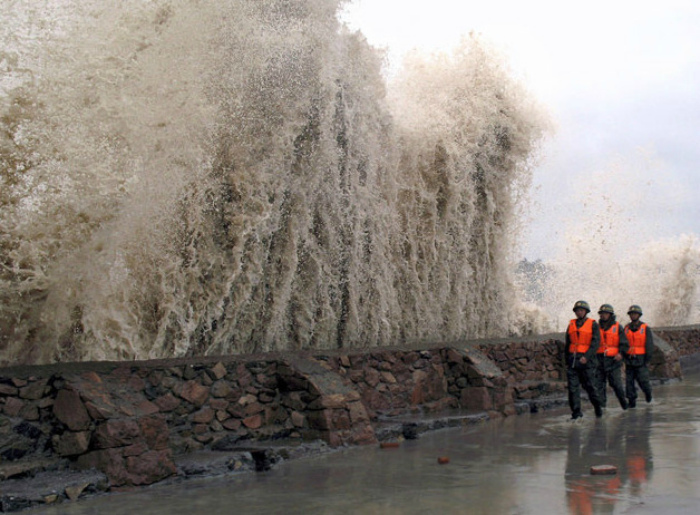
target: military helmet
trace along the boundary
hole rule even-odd
[[[607,304],[602,304],[599,309],[598,314],[604,313],[608,313],[612,315],[614,315],[614,310],[613,305],[605,303]]]
[[[582,300],[578,300],[575,304],[573,308],[574,311],[579,308],[585,309],[589,314],[591,310],[588,302]]]
[[[627,313],[628,315],[632,313],[637,313],[641,316],[643,315],[642,308],[638,305],[631,305]]]

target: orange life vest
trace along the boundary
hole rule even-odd
[[[637,331],[632,331],[629,326],[625,328],[625,333],[629,341],[629,348],[628,355],[644,355],[646,352],[646,336],[647,324],[642,323]]]
[[[586,319],[580,328],[576,324],[577,319],[571,319],[568,329],[568,333],[570,338],[569,353],[585,353],[589,349],[593,336],[593,319]]]
[[[601,343],[597,351],[598,354],[603,354],[606,356],[616,356],[619,352],[619,333],[620,325],[616,321],[611,327],[605,330],[600,326],[601,339]]]

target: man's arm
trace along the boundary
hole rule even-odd
[[[645,365],[649,363],[653,356],[654,347],[653,334],[650,328],[647,326],[645,346]]]
[[[619,351],[623,356],[627,354],[629,350],[629,341],[627,338],[622,324],[619,324]]]
[[[600,345],[600,339],[601,339],[599,326],[597,322],[593,320],[592,329],[592,338],[591,343],[589,348],[584,355],[584,356],[588,362],[595,358],[598,349]]]

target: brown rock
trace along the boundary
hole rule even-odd
[[[224,410],[228,407],[229,403],[226,399],[210,399],[209,404],[209,405],[212,409],[219,410]]]
[[[209,395],[210,388],[201,385],[194,381],[191,380],[184,383],[180,396],[197,407],[201,407],[206,401]]]
[[[146,386],[146,382],[140,377],[136,375],[133,375],[128,379],[127,384],[134,390],[141,393]]]
[[[164,479],[177,473],[177,469],[170,456],[170,452],[166,450],[149,451],[137,457],[128,457],[126,460],[126,468],[129,474],[130,483],[136,485],[144,485],[151,484]]]
[[[214,378],[218,380],[219,380],[226,376],[227,372],[227,371],[224,365],[220,362],[219,361],[216,365],[209,370]]]
[[[353,402],[348,404],[348,407],[350,419],[353,425],[363,422],[369,422],[369,417],[366,410],[364,406],[361,402]]]
[[[104,403],[94,403],[91,401],[86,401],[85,406],[89,415],[93,420],[98,421],[104,420],[118,416],[118,411],[114,407]]]
[[[16,395],[19,393],[19,389],[18,389],[13,386],[8,385],[10,384],[0,384],[0,395]]]
[[[262,425],[262,415],[254,415],[243,419],[242,423],[248,428],[251,429],[259,429]]]
[[[243,411],[244,416],[249,416],[254,415],[260,413],[264,410],[264,406],[257,402],[253,403],[245,406],[244,410]]]
[[[257,396],[252,394],[248,394],[243,396],[238,400],[238,404],[242,406],[245,406],[252,403],[257,402]]]
[[[3,411],[9,417],[17,417],[25,405],[25,402],[20,400],[15,397],[10,397],[6,399]]]
[[[153,415],[155,416],[144,417],[139,420],[138,424],[145,440],[150,449],[161,450],[167,448],[169,443],[169,431],[167,422],[162,415]]]
[[[53,407],[53,411],[56,417],[68,427],[71,431],[82,431],[88,429],[91,421],[90,417],[85,406],[81,400],[79,394],[73,390],[62,389],[58,393]]]
[[[177,408],[182,402],[171,394],[169,393],[154,400],[154,402],[162,412],[169,412]]]
[[[135,443],[131,445],[127,446],[122,449],[122,453],[124,457],[134,456],[138,456],[148,451],[149,447],[144,440],[140,440]]]
[[[392,405],[389,399],[376,390],[372,389],[367,389],[362,395],[363,401],[366,406],[373,410],[378,411],[383,411],[387,409]]]
[[[207,407],[195,412],[192,416],[192,421],[196,423],[209,424],[214,418],[216,412],[212,409]]]
[[[297,411],[293,411],[291,414],[291,421],[294,427],[300,428],[304,427],[305,422],[306,418],[303,414]]]
[[[490,394],[489,389],[485,387],[470,387],[462,390],[461,399],[461,403],[462,407],[472,410],[488,410],[492,409],[493,405]]]
[[[344,408],[346,405],[346,400],[344,394],[333,394],[329,395],[325,395],[315,400],[308,405],[308,408],[313,410],[326,409],[333,409]]]
[[[36,381],[21,389],[19,393],[19,396],[24,399],[31,400],[37,400],[41,399],[44,395],[45,388],[48,380],[46,379]]]
[[[74,432],[68,431],[61,435],[57,438],[55,450],[60,456],[73,456],[82,454],[88,451],[90,440],[90,432]]]
[[[210,392],[211,396],[217,398],[223,398],[227,397],[231,394],[233,390],[228,382],[224,380],[218,380],[212,384]]]
[[[208,373],[205,373],[201,375],[200,380],[201,384],[208,387],[212,385],[214,381],[212,378]]]
[[[354,369],[350,369],[348,373],[348,377],[353,383],[357,383],[364,379],[364,373],[362,370]]]
[[[371,387],[375,387],[380,382],[381,378],[380,374],[377,370],[372,368],[369,368],[364,370],[364,378],[366,383]]]
[[[84,484],[70,486],[66,487],[65,490],[66,496],[72,501],[77,500],[85,489],[89,486],[89,483],[82,483]]]
[[[38,401],[37,405],[40,409],[44,409],[53,406],[55,400],[49,397],[46,397]]]
[[[262,391],[258,397],[258,398],[261,403],[269,403],[275,400],[275,394],[268,391]]]
[[[95,431],[94,435],[95,441],[95,447],[98,449],[104,449],[127,446],[133,444],[141,435],[141,431],[138,424],[133,419],[110,419],[100,424]]]
[[[90,452],[79,456],[77,463],[78,467],[84,469],[94,468],[103,472],[106,474],[112,487],[126,484],[130,480],[125,467],[125,463],[120,449],[115,448]]]
[[[196,441],[206,444],[210,443],[214,438],[214,434],[213,436],[212,434],[207,432],[208,433],[198,434],[194,437]]]
[[[19,417],[29,421],[34,421],[39,420],[40,416],[38,407],[34,404],[26,404],[19,413]]]
[[[371,424],[367,423],[354,428],[351,434],[347,439],[347,443],[358,445],[362,445],[375,444],[377,441],[376,436],[373,429]]]
[[[25,386],[27,383],[27,381],[23,379],[19,378],[12,378],[11,381],[14,385],[15,386],[19,388]]]
[[[240,419],[234,418],[230,418],[223,421],[222,424],[225,429],[233,431],[238,430],[241,426],[242,424]]]

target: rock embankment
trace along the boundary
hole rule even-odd
[[[396,436],[410,438],[425,430],[453,426],[557,404],[565,389],[561,342],[556,336],[538,340],[482,341],[419,349],[389,348],[333,352],[274,354],[129,362],[76,363],[0,369],[0,512],[14,511],[38,503],[58,502],[96,492],[132,488],[185,476],[264,470],[279,461],[350,445],[370,444]],[[672,344],[660,340],[652,371],[660,379],[680,377],[679,356],[689,354],[700,345],[698,329],[669,329],[662,333]]]

